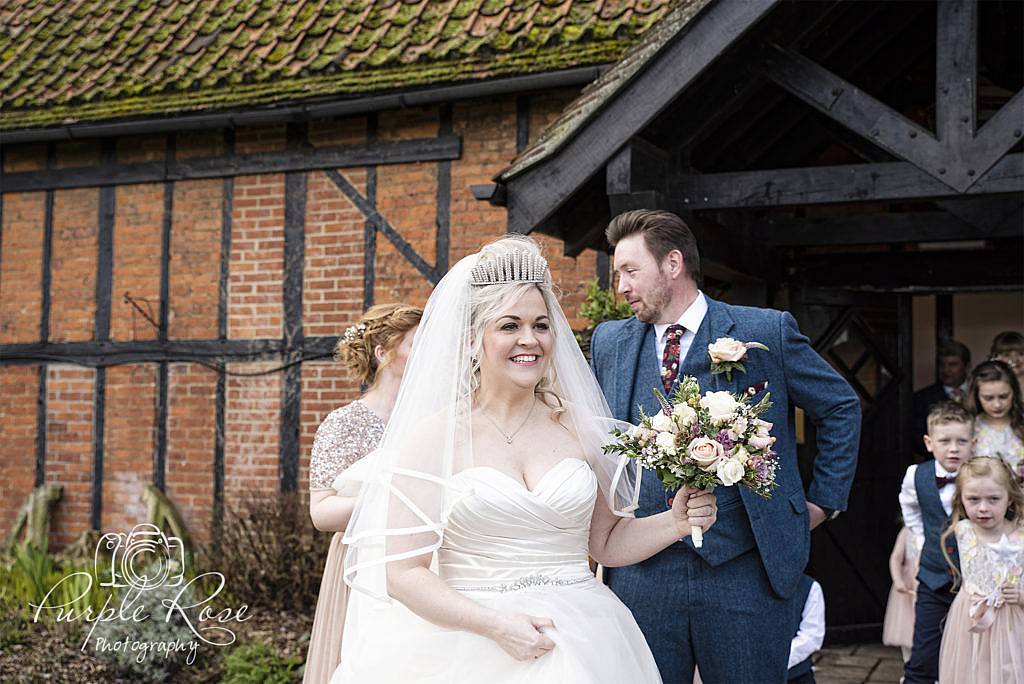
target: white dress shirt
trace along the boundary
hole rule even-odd
[[[908,467],[899,496],[899,502],[901,507],[904,524],[914,537],[924,539],[924,528],[920,505],[917,495],[915,481],[915,476],[918,465],[916,464]],[[955,485],[951,483],[942,488],[939,493],[943,508],[947,515],[951,515],[955,489]],[[936,477],[946,477],[955,476],[956,472],[949,472],[936,461],[935,466]]]
[[[956,392],[959,391],[961,398],[966,397],[969,387],[969,383],[966,381],[958,387],[943,385],[943,389],[950,400],[956,400]]]
[[[708,310],[707,299],[699,290],[696,298],[675,323],[684,327],[685,331],[680,340],[680,366],[685,358],[696,334]],[[655,324],[657,362],[660,369],[666,344],[665,335],[671,323]]]
[[[801,621],[797,632],[792,640],[787,669],[792,667],[808,658],[822,647],[825,634],[825,608],[822,589],[818,582],[813,581],[801,615]]]

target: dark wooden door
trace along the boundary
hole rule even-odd
[[[910,301],[907,295],[865,293],[828,289],[806,288],[792,292],[790,309],[818,352],[848,380],[861,399],[863,416],[858,466],[846,513],[814,531],[808,573],[821,583],[825,596],[829,643],[847,643],[879,639],[890,582],[887,559],[900,526],[898,496],[901,479],[910,460],[908,425],[911,405],[910,362],[911,334]],[[802,443],[798,445],[801,473],[806,483],[810,479],[815,451],[814,426],[806,419]]]

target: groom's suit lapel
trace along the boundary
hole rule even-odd
[[[681,366],[680,378],[683,374],[695,377],[700,384],[702,392],[733,388],[723,387],[726,382],[722,374],[714,375],[710,374],[710,358],[708,354],[708,345],[718,338],[728,336],[735,324],[734,320],[725,305],[705,296],[708,304],[708,309],[702,322],[698,329]]]
[[[614,367],[618,376],[615,383],[616,390],[613,397],[615,405],[611,407],[614,415],[628,421],[630,418],[633,400],[634,379],[640,368],[640,358],[644,341],[649,331],[650,326],[640,321],[634,317],[628,320],[623,328],[616,347]]]

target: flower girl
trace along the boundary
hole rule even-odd
[[[951,525],[942,538],[943,549],[949,536],[955,532],[962,574],[962,586],[950,609],[941,644],[939,678],[940,684],[1002,684],[1008,682],[1024,682],[1024,594],[1021,575],[1024,570],[1024,493],[1007,464],[998,457],[976,457],[961,466],[958,473]]]

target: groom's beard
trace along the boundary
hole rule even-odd
[[[665,280],[659,279],[659,282],[653,287],[648,295],[642,298],[643,307],[635,315],[639,321],[650,324],[664,323],[668,321],[661,321],[662,314],[671,302],[672,292]]]

